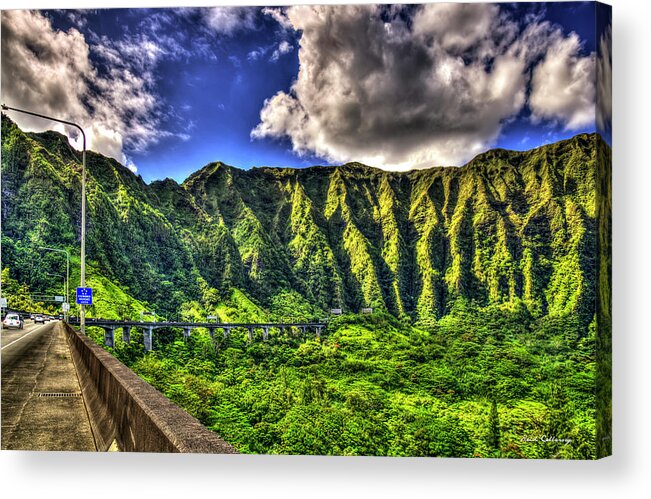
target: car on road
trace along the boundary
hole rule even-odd
[[[38,314],[34,316],[34,323],[40,323],[44,324],[46,321],[45,317],[42,315]]]
[[[24,322],[20,315],[16,313],[8,313],[2,323],[3,327],[8,329],[12,327],[15,327],[19,329],[23,329]]]

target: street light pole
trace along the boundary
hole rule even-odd
[[[70,258],[68,250],[46,247],[39,247],[39,249],[47,250],[57,252],[64,253],[66,256],[66,275],[65,294],[65,298],[66,298],[65,302],[69,305],[69,262]],[[64,312],[66,323],[68,317],[69,309]]]
[[[2,110],[9,110],[57,122],[75,127],[81,132],[83,140],[82,165],[82,177],[81,182],[82,186],[81,203],[81,267],[80,287],[85,287],[85,244],[86,222],[86,136],[84,131],[81,126],[76,123],[20,109],[7,106],[2,104]],[[85,305],[80,304],[80,326],[82,334],[85,334]]]

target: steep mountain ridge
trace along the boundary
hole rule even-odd
[[[237,287],[264,307],[270,307],[278,293],[291,290],[323,310],[336,307],[354,311],[368,305],[424,322],[441,318],[460,300],[485,305],[525,306],[534,315],[564,315],[576,313],[584,327],[594,319],[597,270],[597,178],[609,167],[610,149],[597,134],[583,135],[523,152],[496,149],[481,154],[462,167],[441,167],[405,172],[389,172],[354,163],[339,166],[290,169],[264,167],[242,170],[218,162],[204,166],[180,184],[169,179],[148,184],[117,162],[94,153],[88,153],[89,256],[103,274],[171,315],[182,303],[202,297],[201,281],[225,295]],[[79,156],[58,133],[25,134],[5,117],[2,123],[3,237],[3,263],[17,280],[38,288],[48,283],[30,266],[37,246],[77,246],[79,237]]]

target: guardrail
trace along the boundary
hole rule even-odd
[[[115,443],[120,451],[151,452],[236,453],[235,449],[215,433],[207,429],[196,419],[174,404],[123,364],[88,338],[62,322],[68,338],[74,363],[77,369],[84,399],[88,408],[93,432],[99,450],[107,450]]]

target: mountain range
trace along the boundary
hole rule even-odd
[[[318,315],[336,307],[355,312],[369,306],[420,323],[439,320],[458,304],[525,306],[533,316],[576,316],[585,327],[596,317],[599,294],[605,304],[611,291],[605,280],[609,269],[610,149],[598,134],[583,134],[524,152],[495,149],[481,154],[465,165],[390,173],[358,163],[297,169],[263,167],[243,170],[218,162],[207,164],[180,184],[170,178],[148,184],[117,161],[92,152],[87,154],[88,204],[87,253],[91,274],[105,282],[105,289],[117,289],[171,317],[187,302],[198,301],[209,307],[239,292],[256,306],[272,312],[280,297],[308,305]],[[54,261],[56,255],[40,252],[39,247],[65,247],[77,255],[80,239],[80,156],[58,132],[25,133],[4,115],[2,121],[2,261],[12,278],[34,290],[52,289],[61,281],[42,272],[42,262]]]

